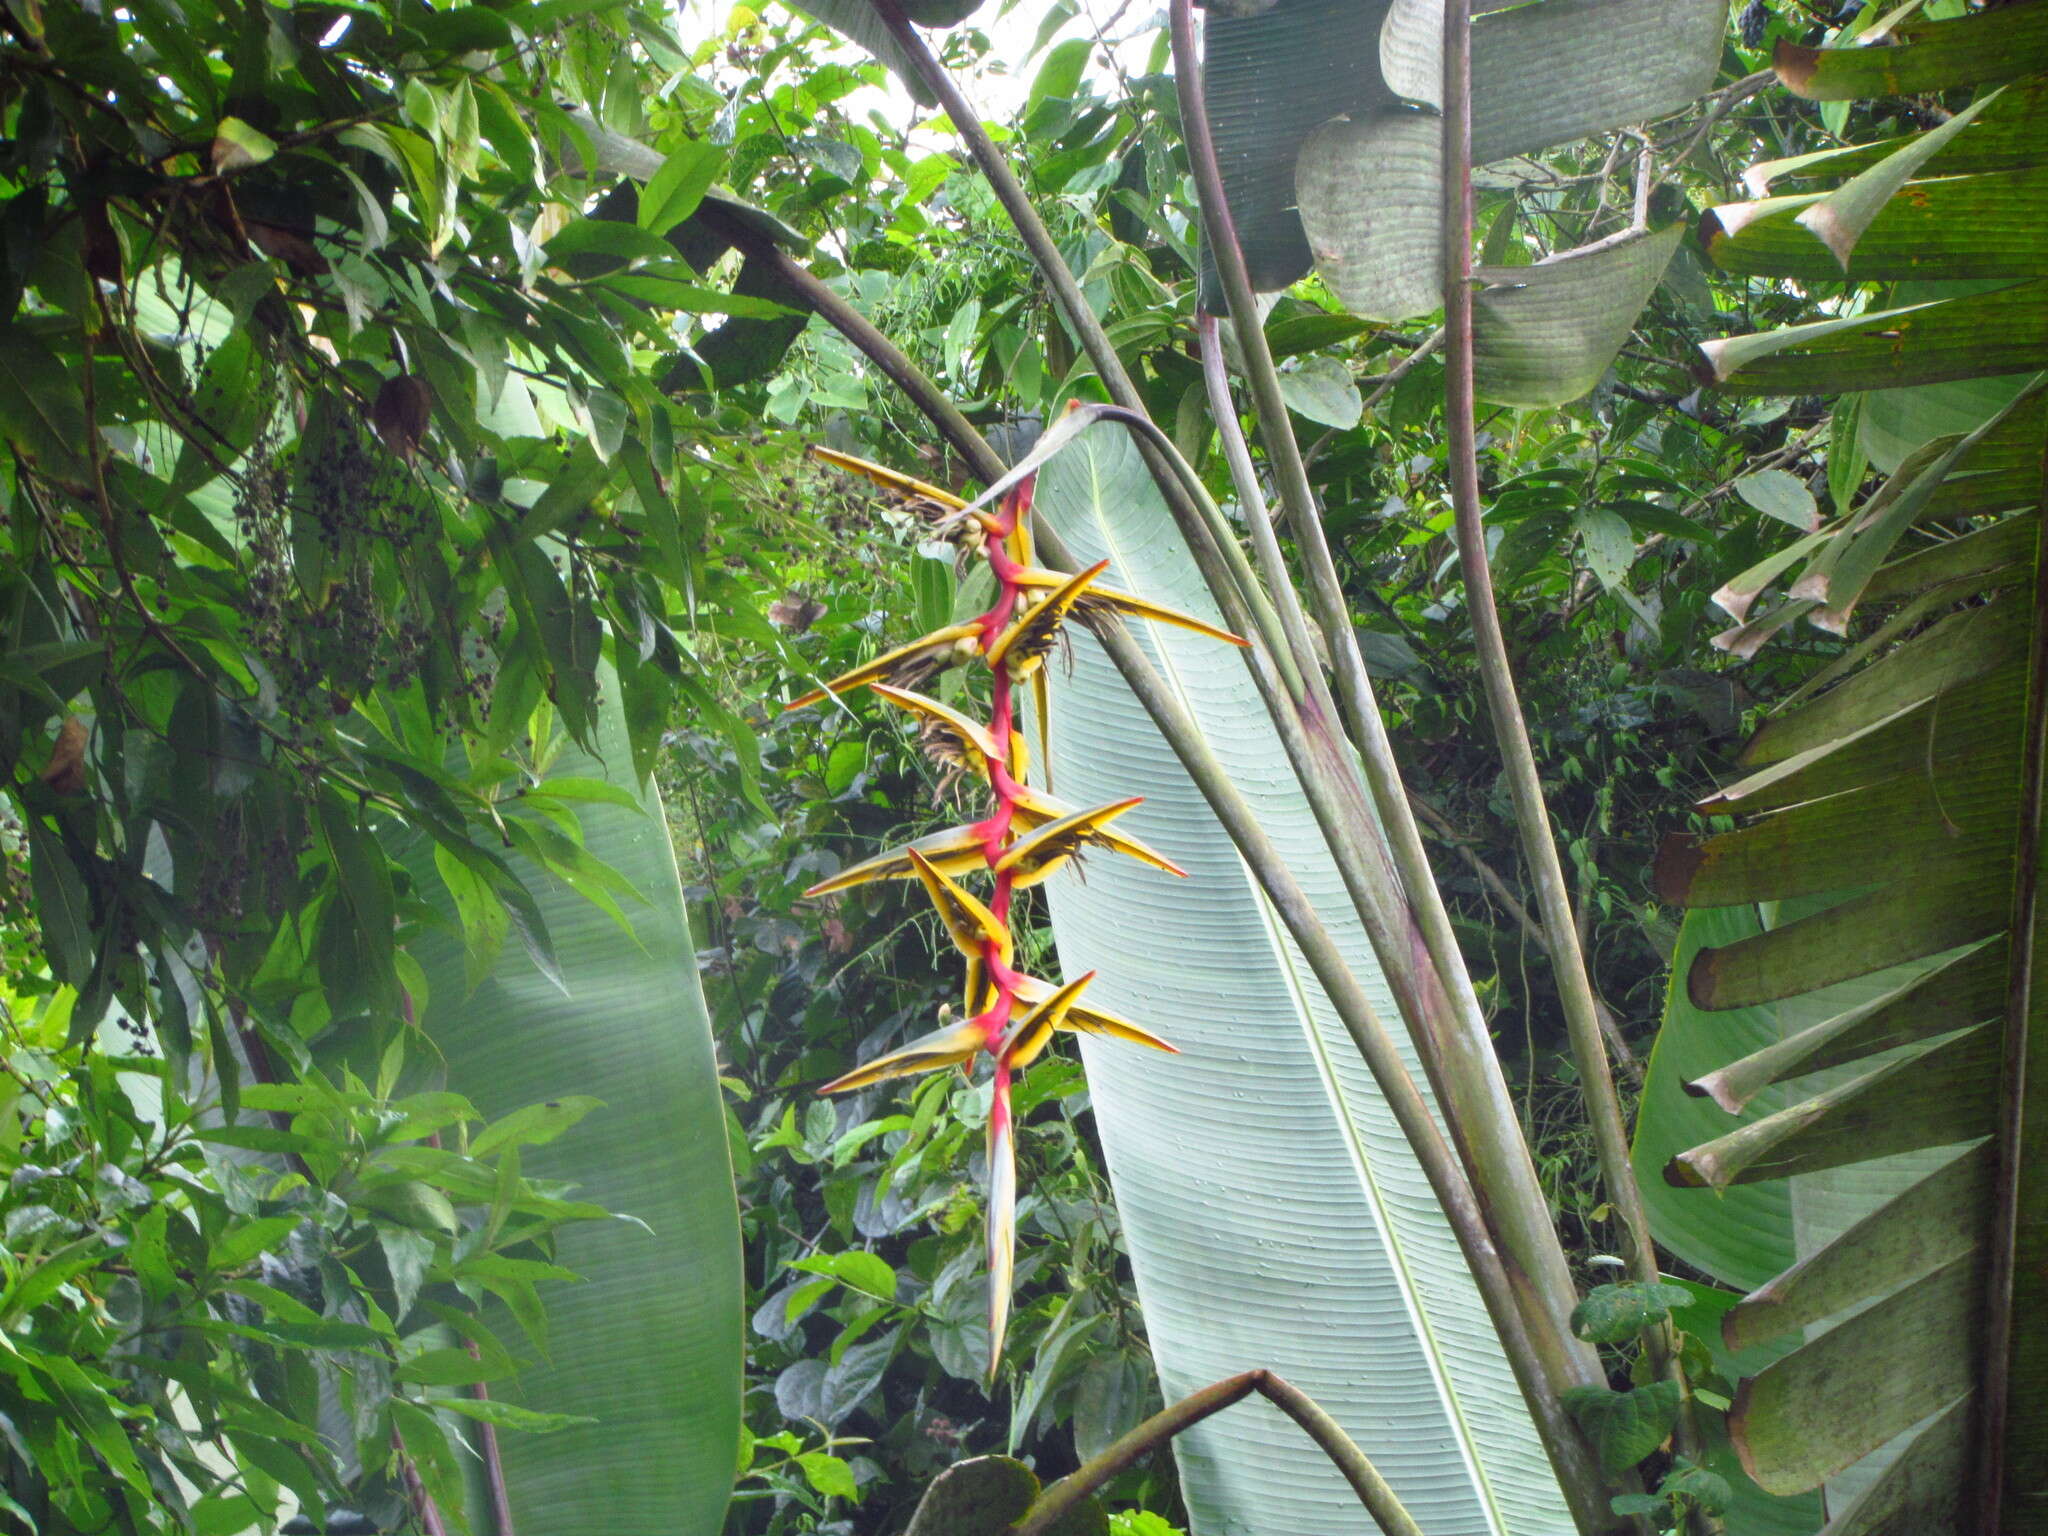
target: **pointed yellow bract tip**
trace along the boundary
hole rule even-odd
[[[884,488],[925,498],[956,511],[965,507],[965,501],[947,490],[913,476],[829,447],[814,445],[808,450],[811,456],[822,462],[860,476]]]
[[[874,1083],[969,1062],[984,1043],[975,1021],[967,1020],[927,1034],[821,1086],[817,1091],[821,1094],[834,1094],[868,1086]]]
[[[984,903],[942,872],[914,848],[909,851],[909,859],[956,947],[971,960],[981,961],[990,945],[1004,966],[1012,959],[1012,939],[1006,924],[1000,923]]]

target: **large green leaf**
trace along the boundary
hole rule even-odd
[[[447,1079],[489,1116],[567,1095],[589,1095],[604,1105],[550,1144],[527,1149],[524,1172],[576,1184],[581,1196],[634,1219],[572,1226],[559,1239],[560,1262],[585,1277],[548,1297],[549,1355],[493,1394],[529,1409],[588,1415],[597,1422],[544,1436],[500,1435],[514,1515],[522,1529],[562,1536],[608,1536],[621,1530],[711,1536],[720,1529],[733,1478],[739,1422],[743,1293],[736,1205],[711,1035],[673,853],[658,799],[648,791],[638,811],[600,800],[577,806],[587,852],[622,874],[644,901],[628,910],[632,937],[588,899],[554,881],[535,882],[568,996],[511,946],[466,997],[462,945],[454,935],[433,934],[413,946],[430,979],[431,1003],[422,1023],[447,1062]],[[615,687],[608,682],[599,736],[603,762],[568,747],[551,764],[551,775],[608,780],[638,793]]]
[[[1201,797],[1092,640],[1077,637],[1072,672],[1055,666],[1051,748],[1060,795],[1079,804],[1145,794],[1124,825],[1190,870],[1185,882],[1106,856],[1050,882],[1054,933],[1066,975],[1098,970],[1092,997],[1171,1038],[1182,1054],[1165,1059],[1112,1041],[1083,1041],[1091,1091],[1163,1387],[1169,1398],[1246,1368],[1272,1367],[1330,1409],[1428,1532],[1555,1532],[1570,1528],[1561,1497],[1454,1239],[1355,1046]],[[1280,847],[1387,1019],[1397,1017],[1368,942],[1239,657],[1202,638],[1162,629],[1140,635]],[[1276,1536],[1361,1529],[1355,1500],[1321,1454],[1273,1409],[1247,1402],[1175,1442],[1197,1532]],[[1119,427],[1096,425],[1041,471],[1036,504],[1084,559],[1109,557],[1119,586],[1213,619],[1215,609],[1136,452]]]
[[[1801,1263],[1758,1290],[1730,1317],[1750,1338],[1820,1324],[1849,1307],[1876,1304],[1819,1333],[1745,1387],[1732,1419],[1745,1462],[1766,1487],[1786,1492],[1828,1481],[1839,1504],[1930,1520],[1953,1505],[1957,1490],[1928,1469],[1954,1470],[1952,1415],[1917,1433],[1934,1441],[1890,1445],[1925,1418],[1965,1403],[1979,1377],[1989,1181],[1954,1155],[1997,1129],[1998,1051],[2007,1028],[2038,1029],[2043,1003],[2009,1015],[2007,962],[2029,650],[2035,638],[2024,596],[2009,591],[1986,607],[1970,606],[1764,730],[1745,755],[1765,771],[1720,796],[1724,807],[1762,813],[1741,828],[1677,850],[1664,869],[1665,886],[1689,901],[1765,900],[1855,882],[1867,893],[1812,917],[1701,951],[1685,977],[1688,998],[1826,1012],[1809,990],[1817,983],[1856,978],[1874,989],[1861,1006],[1835,1011],[1773,1046],[1731,1041],[1700,1086],[1728,1106],[1765,1112],[1672,1160],[1673,1179],[1721,1186],[1795,1172],[1794,1208],[1808,1189],[1822,1201],[1813,1231],[1795,1234]],[[2007,1531],[2038,1530],[2028,1492],[2040,1484],[2039,1369],[2024,1342],[2015,1354]],[[1962,944],[1919,982],[1887,968]],[[2022,1255],[2037,1251],[2040,1224],[2022,1208]],[[1769,1095],[1791,1080],[1812,1096],[1772,1105]],[[2003,546],[2031,577],[2034,550],[2009,540]],[[1673,1049],[1684,1047],[1692,1019],[1674,1010]],[[1943,1184],[1902,1188],[1930,1169]],[[1890,1467],[1870,1476],[1873,1453]]]
[[[1901,1041],[1881,1031],[1858,1034],[1858,1021],[1881,1023],[1928,972],[1924,966],[1899,967],[1788,1000],[1711,1012],[1695,1006],[1683,985],[1698,951],[1743,940],[1764,931],[1756,910],[1748,907],[1703,907],[1686,914],[1673,964],[1673,983],[1640,1101],[1633,1158],[1658,1242],[1694,1267],[1737,1290],[1765,1294],[1780,1271],[1803,1275],[1799,1259],[1830,1244],[1948,1160],[1950,1153],[1918,1151],[1886,1158],[1867,1158],[1802,1177],[1730,1184],[1710,1203],[1663,1177],[1669,1163],[1694,1144],[1791,1111],[1854,1069],[1835,1067]],[[1824,1325],[1839,1308],[1802,1312],[1788,1325],[1789,1308],[1817,1293],[1808,1283],[1778,1306],[1761,1309],[1777,1320],[1763,1325],[1753,1302],[1735,1309],[1742,1326],[1724,1325],[1727,1345],[1738,1351],[1766,1347],[1754,1370],[1797,1343],[1796,1324]],[[1790,1522],[1798,1500],[1763,1496],[1740,1530],[1765,1517]],[[1938,968],[1929,981],[1948,997],[1958,992],[1957,965]],[[1687,1312],[1679,1321],[1694,1333],[1706,1327],[1705,1315]],[[1827,1489],[1833,1504],[1854,1491],[1837,1479]],[[1848,1249],[1869,1261],[1870,1250],[1852,1243]],[[1925,1270],[1907,1270],[1899,1279],[1915,1279]]]
[[[1890,613],[1761,731],[1742,754],[1751,774],[1701,807],[1738,818],[1733,831],[1675,842],[1660,863],[1659,890],[1698,907],[1856,889],[1828,910],[1701,950],[1684,975],[1685,999],[1708,1010],[1772,1008],[1787,1031],[1776,1042],[1738,1044],[1694,1085],[1746,1121],[1672,1157],[1673,1182],[1741,1189],[1791,1173],[1798,1262],[1754,1291],[1726,1316],[1730,1342],[1803,1341],[1741,1386],[1730,1423],[1746,1467],[1769,1489],[1828,1488],[1831,1536],[1988,1529],[2012,1536],[2048,1531],[2048,1343],[2037,1323],[2048,1273],[2048,1193],[2039,1128],[2048,1006],[2029,957],[2042,938],[2039,910],[2025,905],[2041,856],[2039,827],[2022,810],[2040,786],[2043,581],[2038,555],[2048,419],[2036,394],[1999,375],[2048,362],[2048,282],[1901,284],[1884,309],[1706,345],[1716,380],[1740,391],[1878,390],[1861,401],[1863,443],[1891,478],[1834,528],[1810,538],[1789,606],[1841,630],[1854,600]],[[1714,254],[1734,265],[1793,259],[1795,229],[1846,258],[1849,274],[1909,269],[1908,247],[1922,251],[1921,273],[1946,279],[2028,269],[2012,252],[2036,236],[2033,181],[2047,96],[2025,80],[1889,157],[1869,148],[1760,167],[1747,184],[1855,177],[1821,199],[1778,200],[1712,216]],[[1868,49],[1780,50],[1779,70],[1797,90],[1826,99],[2005,79],[2048,61],[2048,7],[2036,2],[1936,22],[1913,17]],[[1815,990],[1838,983],[1875,989],[1860,1004],[1812,1018]],[[1939,519],[1949,537],[1886,564],[1908,529]],[[2015,509],[2008,521],[1972,527],[1970,519]],[[1889,968],[1917,960],[1926,974],[1902,978]],[[1806,1097],[1771,1103],[1790,1084]],[[2010,1337],[1985,1326],[2009,1315]]]
[[[1526,153],[1682,110],[1711,85],[1719,61],[1727,11],[1719,0],[1541,0],[1533,5],[1476,4],[1471,46],[1473,159],[1478,164]],[[1442,6],[1434,0],[1396,0],[1381,31],[1381,64],[1391,90],[1407,99],[1441,107]]]
[[[2014,169],[2040,162],[2042,149],[2037,127],[2038,115],[2048,103],[2048,78],[2011,83],[1986,103],[1965,132],[1948,140],[1916,173],[1928,177]],[[1936,129],[1875,142],[1817,151],[1758,163],[1743,173],[1743,185],[1752,197],[1764,197],[1778,181],[1832,180],[1855,175],[1940,131]]]
[[[1824,281],[1845,275],[1856,281],[1938,276],[1965,278],[2029,278],[2048,272],[2048,255],[2030,232],[2048,217],[2048,169],[2035,167],[1909,184],[1910,196],[1890,201],[1860,236],[1845,268],[1805,223],[1835,194],[1809,193],[1717,208],[1708,216],[1707,239],[1711,258],[1726,271]]]
[[[1702,344],[1716,385],[1728,390],[1772,394],[1879,389],[1993,375],[2048,365],[2048,282],[2040,279],[1989,292],[1723,339]]]
[[[1686,1084],[1728,1061],[1730,1054],[1763,1048],[1781,1037],[1775,1010],[1768,1005],[1711,1013],[1693,1006],[1682,985],[1695,953],[1760,931],[1752,908],[1702,908],[1686,915],[1673,959],[1673,984],[1646,1075],[1632,1156],[1658,1243],[1690,1266],[1739,1291],[1753,1290],[1796,1260],[1790,1184],[1741,1185],[1713,1203],[1702,1203],[1664,1184],[1663,1168],[1677,1152],[1728,1129],[1727,1113],[1710,1100],[1686,1092]],[[1782,1106],[1782,1089],[1777,1100],[1758,1105],[1755,1114]]]

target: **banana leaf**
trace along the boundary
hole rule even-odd
[[[1477,275],[1487,284],[1474,296],[1474,388],[1482,400],[1524,406],[1557,406],[1593,389],[1627,340],[1636,317],[1659,283],[1684,232],[1679,224],[1658,231],[1645,232],[1609,247],[1567,254],[1540,265],[1481,269]]]
[[[658,796],[637,786],[616,688],[608,686],[598,735],[602,761],[567,745],[549,766],[549,775],[606,780],[639,798],[637,809],[599,799],[575,805],[586,851],[622,875],[644,900],[623,909],[630,936],[600,906],[562,884],[526,873],[553,940],[562,986],[545,977],[516,945],[505,946],[472,991],[465,986],[465,950],[456,921],[412,946],[431,988],[421,1025],[446,1059],[446,1079],[489,1116],[566,1095],[589,1095],[603,1104],[555,1141],[526,1151],[524,1173],[574,1183],[583,1198],[634,1219],[572,1225],[558,1239],[559,1263],[584,1277],[547,1297],[547,1355],[492,1395],[530,1409],[591,1416],[596,1422],[543,1436],[499,1436],[513,1516],[520,1530],[552,1536],[607,1536],[620,1530],[716,1536],[732,1489],[739,1425],[743,1293],[736,1203],[711,1036],[678,874]],[[488,1532],[490,1514],[478,1509],[471,1527]]]
[[[1316,255],[1319,273],[1341,303],[1356,316],[1394,322],[1441,308],[1442,181],[1440,120],[1434,115],[1399,109],[1337,119],[1317,131],[1303,146],[1294,172],[1301,222]]]
[[[1672,1049],[1689,1051],[1731,1011],[1777,1011],[1780,1039],[1725,1041],[1692,1086],[1741,1119],[1668,1160],[1671,1183],[1740,1190],[1790,1172],[1796,1263],[1751,1291],[1723,1320],[1729,1343],[1795,1339],[1798,1347],[1740,1384],[1729,1425],[1747,1470],[1774,1492],[1828,1487],[1829,1536],[1984,1530],[2019,1536],[2048,1531],[2048,1336],[2037,1324],[2048,1289],[2048,1182],[2038,1103],[2048,1086],[2048,990],[2036,984],[2043,753],[2048,722],[2048,572],[2039,557],[2048,418],[1999,375],[2048,360],[2048,284],[2038,279],[1973,292],[1962,282],[1979,253],[2033,234],[2027,196],[2014,196],[2048,120],[2039,81],[2022,81],[1948,136],[1913,136],[1896,164],[1868,151],[1804,163],[1817,178],[1855,174],[1795,225],[1855,270],[1918,196],[1975,207],[1976,230],[1926,238],[1924,274],[1949,286],[1902,285],[1888,309],[1705,345],[1716,379],[1731,391],[1880,390],[1861,401],[1866,443],[1876,421],[1893,477],[1842,525],[1880,559],[1906,523],[1939,508],[1949,537],[1864,572],[1846,547],[1802,576],[1793,596],[1808,602],[1845,584],[1891,614],[1770,721],[1742,752],[1748,775],[1704,804],[1737,820],[1732,831],[1670,842],[1657,870],[1660,894],[1698,908],[1853,890],[1827,909],[1698,949],[1681,981],[1693,1018],[1674,1005]],[[1865,49],[1779,50],[1778,72],[1800,94],[1829,99],[2002,80],[2047,63],[2048,6],[2031,3],[1940,21],[1911,16]],[[1903,1153],[1922,1160],[1905,1189],[1854,1189]],[[1830,1014],[1814,995],[1837,984],[1871,989],[1860,1002]],[[1973,515],[2018,506],[2003,522],[1971,524]],[[1780,164],[1747,179],[1754,191],[1788,168]],[[1944,180],[1914,182],[1948,158]]]
[[[1693,1267],[1740,1292],[1755,1292],[1862,1221],[1954,1157],[1951,1151],[1914,1151],[1793,1178],[1729,1185],[1710,1203],[1666,1181],[1663,1171],[1682,1152],[1739,1124],[1750,1124],[1793,1107],[1844,1076],[1820,1041],[1804,1052],[1787,1045],[1813,1035],[1829,1035],[1837,1050],[1848,1048],[1853,1026],[1828,1031],[1830,1022],[1852,1015],[1882,1016],[1884,1004],[1929,971],[1926,965],[1901,967],[1779,1002],[1711,1012],[1694,1005],[1684,985],[1698,952],[1736,943],[1766,931],[1753,907],[1700,907],[1686,914],[1673,960],[1673,983],[1639,1103],[1633,1158],[1657,1242]],[[1818,1529],[1820,1501],[1799,1495],[1771,1495],[1740,1477],[1730,1524],[1744,1532],[1770,1521],[1785,1529]],[[1827,1495],[1837,1505],[1882,1471],[1889,1459],[1874,1455],[1853,1479],[1831,1479]],[[1778,1328],[1767,1333],[1760,1368],[1796,1342]],[[1787,905],[1772,920],[1785,922],[1834,900]],[[1703,1314],[1687,1310],[1677,1321],[1697,1334],[1707,1322]],[[1732,1055],[1763,1064],[1747,1075],[1727,1070]],[[1955,968],[1941,966],[1943,985],[1954,985]],[[1739,1334],[1724,1341],[1738,1351],[1749,1341]]]
[[[1798,1170],[1790,1203],[1812,1226],[1794,1236],[1799,1265],[1756,1290],[1730,1317],[1753,1335],[1808,1328],[1809,1341],[1745,1385],[1731,1419],[1746,1465],[1766,1488],[1789,1492],[1831,1481],[1831,1506],[1859,1507],[1847,1494],[1861,1481],[1863,1505],[1933,1514],[1955,1490],[1925,1476],[1924,1460],[1948,1456],[1938,1440],[1915,1454],[1918,1438],[1952,1432],[1950,1414],[1977,1391],[1991,1206],[1988,1180],[1944,1201],[1912,1200],[1912,1189],[2000,1127],[1996,1048],[2011,1029],[2037,1032],[2045,1006],[2037,996],[2015,1010],[2006,993],[2015,860],[2038,852],[2018,842],[2022,745],[2039,724],[2024,683],[2039,638],[2023,592],[2006,591],[1989,605],[2009,621],[1961,626],[1983,607],[1962,611],[1761,732],[1744,761],[1764,765],[1776,810],[1694,847],[1681,840],[1663,861],[1664,887],[1685,901],[1776,900],[1843,872],[1842,852],[1853,838],[1894,853],[1892,868],[1862,862],[1866,893],[1816,915],[1699,951],[1684,978],[1690,999],[1777,1006],[1808,1018],[1831,1010],[1811,985],[1860,975],[1865,1005],[1835,1012],[1785,1041],[1718,1065],[1698,1086],[1759,1115],[1673,1157],[1666,1174],[1677,1185],[1749,1178],[1772,1169]],[[2026,1345],[2014,1346],[2010,1513],[2023,1516],[2038,1478],[2042,1379]],[[1893,712],[1891,702],[1922,694],[1912,676],[1950,646],[1975,674]],[[1777,1293],[1801,1288],[1827,1296],[1830,1312],[1782,1305]],[[1820,1092],[1774,1104],[1760,1089],[1792,1079]],[[1921,954],[1936,964],[1923,980],[1901,979],[1894,963]],[[2039,1243],[2039,1223],[2023,1204],[2022,1243]],[[2016,1303],[2025,1317],[2038,1284],[2023,1278]],[[1676,1050],[1695,1022],[1674,1010]],[[1926,1497],[1901,1492],[1909,1475]],[[1801,1211],[1803,1186],[1819,1204]],[[2009,1518],[2006,1531],[2039,1529]],[[1740,809],[1740,787],[1723,795]]]
[[[1071,669],[1054,661],[1050,751],[1061,793],[1081,801],[1147,796],[1121,823],[1189,871],[1186,880],[1106,856],[1049,881],[1054,936],[1065,975],[1098,971],[1090,997],[1166,1035],[1181,1051],[1170,1059],[1091,1039],[1080,1046],[1164,1393],[1169,1400],[1234,1372],[1263,1365],[1302,1387],[1337,1417],[1431,1536],[1568,1530],[1566,1508],[1453,1237],[1357,1050],[1207,806],[1091,638],[1075,637]],[[1141,625],[1139,636],[1201,724],[1390,1020],[1395,1005],[1241,661],[1201,637]],[[1282,1536],[1366,1529],[1354,1498],[1320,1453],[1268,1405],[1246,1402],[1174,1442],[1197,1536]],[[1092,426],[1040,472],[1036,504],[1085,561],[1108,557],[1118,586],[1212,619],[1216,611],[1135,450],[1118,426]]]

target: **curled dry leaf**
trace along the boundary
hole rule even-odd
[[[87,787],[84,757],[89,737],[88,729],[79,717],[71,716],[65,720],[58,734],[50,759],[39,776],[41,782],[60,796],[80,793]]]
[[[798,634],[805,633],[827,611],[823,602],[791,592],[768,606],[767,615],[772,623]]]
[[[385,381],[379,391],[371,412],[371,423],[380,438],[396,453],[408,458],[415,452],[424,436],[429,420],[430,398],[424,381],[414,374],[399,374]]]

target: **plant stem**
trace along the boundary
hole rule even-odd
[[[493,1424],[487,1420],[479,1420],[477,1427],[495,1528],[495,1536],[515,1536],[516,1526],[500,1448]],[[479,1402],[491,1400],[485,1382],[474,1382],[469,1387],[470,1395]],[[481,1358],[479,1346],[474,1340],[467,1342],[467,1350],[473,1361]]]
[[[1143,410],[1143,404],[1128,373],[1030,199],[957,84],[895,0],[867,0],[935,96],[1004,209],[1114,402],[1133,410]]]
[[[1630,1162],[1628,1134],[1601,1032],[1598,1007],[1581,946],[1533,751],[1516,690],[1491,580],[1481,511],[1476,444],[1471,159],[1470,0],[1445,0],[1443,67],[1444,262],[1447,448],[1456,537],[1482,687],[1506,768],[1513,807],[1577,1067],[1608,1198],[1621,1217],[1628,1274],[1637,1282],[1656,1282],[1660,1274],[1645,1205]],[[1698,1460],[1701,1449],[1691,1401],[1668,1322],[1644,1330],[1643,1343],[1658,1376],[1677,1382],[1687,1395],[1675,1441],[1680,1451]]]
[[[955,80],[895,0],[867,0],[934,95],[1000,203],[1113,403],[1144,415],[1145,403],[1037,210]],[[1152,444],[1141,441],[1138,446],[1176,521],[1185,534],[1198,520],[1198,512]],[[1190,534],[1191,547],[1213,591],[1223,598],[1212,573],[1215,552]]]
[[[1603,1381],[1595,1354],[1568,1331],[1576,1293],[1491,1037],[1413,815],[1322,527],[1225,199],[1219,162],[1202,97],[1190,0],[1171,0],[1172,42],[1183,123],[1210,248],[1236,328],[1256,412],[1283,506],[1309,570],[1311,599],[1335,672],[1345,723],[1356,746],[1384,836],[1365,828],[1331,837],[1333,848],[1461,1155],[1523,1285],[1532,1334],[1546,1344],[1546,1360],[1558,1387]],[[1267,557],[1276,603],[1298,605],[1275,543]]]
[[[393,1429],[390,1441],[396,1451],[403,1485],[416,1518],[419,1522],[424,1536],[449,1536],[446,1523],[436,1502],[420,1477],[398,1431]]]
[[[1331,1416],[1304,1393],[1270,1371],[1259,1369],[1224,1379],[1165,1408],[1123,1436],[1076,1471],[1044,1492],[1010,1536],[1045,1536],[1067,1513],[1120,1472],[1189,1428],[1255,1393],[1265,1397],[1307,1432],[1340,1471],[1385,1536],[1423,1536],[1422,1530],[1369,1460]]]
[[[750,258],[762,262],[836,330],[855,342],[872,363],[912,401],[961,457],[976,476],[990,483],[1001,476],[1006,466],[957,407],[903,353],[888,342],[857,310],[768,236],[706,204],[701,206],[697,216]],[[862,343],[863,335],[882,343],[878,348]]]

